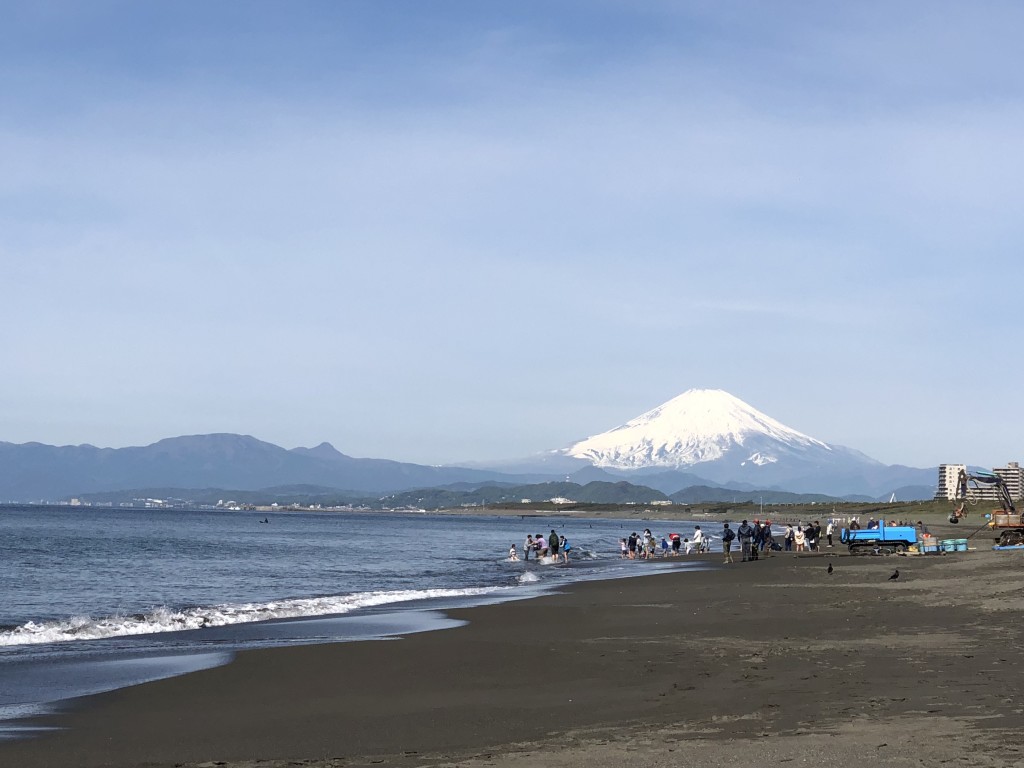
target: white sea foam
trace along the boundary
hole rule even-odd
[[[540,578],[533,572],[528,571],[521,574],[518,578],[519,583],[523,584],[528,583],[534,583],[540,581]]]
[[[483,595],[499,591],[500,587],[381,591],[309,598],[286,599],[264,603],[251,603],[202,607],[174,610],[162,607],[145,614],[129,616],[79,617],[37,623],[32,621],[11,630],[0,632],[0,646],[11,646],[89,640],[216,627],[270,620],[344,614],[362,608],[426,599]]]

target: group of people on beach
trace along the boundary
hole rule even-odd
[[[631,533],[629,537],[620,539],[620,557],[627,559],[647,559],[658,557],[678,556],[683,552],[688,555],[692,552],[702,552],[707,551],[708,542],[699,526],[696,526],[694,536],[692,540],[677,533],[670,533],[658,539],[649,529],[645,529],[642,535],[635,532]]]
[[[771,520],[762,521],[755,519],[753,526],[745,519],[736,530],[731,529],[728,522],[724,523],[721,535],[723,555],[727,564],[733,562],[732,551],[733,542],[738,540],[742,556],[742,562],[758,559],[760,553],[766,550],[770,551],[780,547],[775,541]]]
[[[820,521],[816,520],[806,526],[801,522],[795,526],[787,525],[784,543],[784,551],[819,551],[821,547],[823,531]],[[836,528],[834,521],[829,520],[824,530],[824,535],[827,542],[826,548],[832,548],[834,543],[834,536]]]
[[[820,550],[823,534],[827,542],[826,547],[831,549],[836,528],[834,521],[828,520],[824,532],[819,520],[805,525],[801,521],[795,525],[787,524],[784,531],[782,544],[776,543],[771,520],[763,521],[755,519],[752,525],[745,519],[734,532],[726,521],[721,535],[724,559],[726,563],[734,562],[732,556],[732,543],[738,540],[742,561],[757,560],[762,553],[774,551],[785,551],[808,552]]]
[[[786,524],[781,543],[777,542],[772,521],[755,519],[752,524],[744,519],[735,530],[725,521],[720,537],[726,564],[734,562],[732,554],[733,543],[737,541],[742,561],[756,560],[764,553],[774,551],[816,552],[820,550],[823,539],[831,549],[836,528],[835,521],[829,520],[824,528],[818,520],[808,523]],[[675,556],[685,554],[709,552],[712,538],[703,533],[700,526],[695,526],[692,538],[674,532],[656,537],[648,527],[640,534],[635,532],[619,540],[620,558],[633,560]],[[547,538],[540,533],[527,535],[521,553],[513,543],[508,554],[508,561],[530,560],[531,552],[535,561],[550,558],[550,562],[568,563],[571,547],[565,536],[552,529]],[[849,527],[859,526],[854,518]]]
[[[532,552],[536,561],[551,556],[553,562],[558,562],[561,555],[561,562],[568,564],[571,546],[565,536],[557,534],[553,528],[546,540],[543,534],[527,535],[523,548],[523,560],[529,561]],[[516,545],[512,543],[509,552],[508,560],[517,562],[520,558]]]

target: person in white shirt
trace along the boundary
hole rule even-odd
[[[648,557],[652,539],[652,535],[650,529],[645,529],[643,533],[639,547],[640,547],[640,557],[645,560]]]
[[[699,553],[704,550],[705,542],[704,534],[702,532],[699,526],[695,526],[695,530],[692,541],[693,548]],[[689,553],[689,548],[686,552]]]

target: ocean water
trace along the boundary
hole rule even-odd
[[[622,561],[617,541],[648,526],[658,536],[673,532],[691,536],[694,525],[678,522],[540,517],[450,516],[415,513],[277,513],[0,506],[0,738],[29,735],[34,727],[18,721],[50,711],[72,698],[225,663],[240,649],[280,645],[352,641],[455,626],[443,611],[452,607],[526,598],[578,580],[627,577],[663,569],[699,567],[693,560],[669,558],[648,563]],[[572,544],[569,566],[508,561],[510,544],[521,550],[527,533],[548,535],[553,528]]]

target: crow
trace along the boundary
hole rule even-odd
[[[828,574],[832,574],[834,570],[833,566],[831,563],[828,565],[827,572]]]
[[[889,578],[889,580],[896,580],[898,579],[900,574],[899,573],[898,569],[897,568]]]

